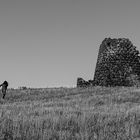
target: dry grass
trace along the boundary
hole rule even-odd
[[[140,139],[140,90],[135,88],[128,88],[118,87],[112,88],[96,87],[87,89],[67,88],[39,89],[15,90],[9,90],[6,96],[5,100],[0,99],[0,140],[131,140]]]

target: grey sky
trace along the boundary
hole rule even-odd
[[[115,38],[122,37],[129,38],[140,51],[140,29],[139,31],[140,20],[139,16],[140,12],[140,0],[1,0],[0,3],[0,63],[1,67],[0,74],[0,81],[7,80],[9,81],[11,87],[27,86],[30,87],[45,87],[68,86],[75,86],[77,77],[82,77],[87,80],[93,79],[99,46],[104,38],[109,37]]]

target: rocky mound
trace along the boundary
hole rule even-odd
[[[93,85],[93,81],[91,80],[86,81],[82,78],[78,77],[77,80],[77,85],[78,89],[80,87],[88,87]]]

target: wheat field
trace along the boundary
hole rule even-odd
[[[0,99],[0,140],[139,140],[140,138],[140,89],[132,87],[131,88],[121,87],[93,87],[84,89],[72,88],[61,88],[27,89],[23,90],[19,89],[8,89],[8,91],[5,100]]]

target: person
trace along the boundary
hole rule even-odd
[[[9,82],[5,81],[0,85],[0,88],[2,86],[3,100],[4,98],[5,97],[8,85],[8,83]]]

